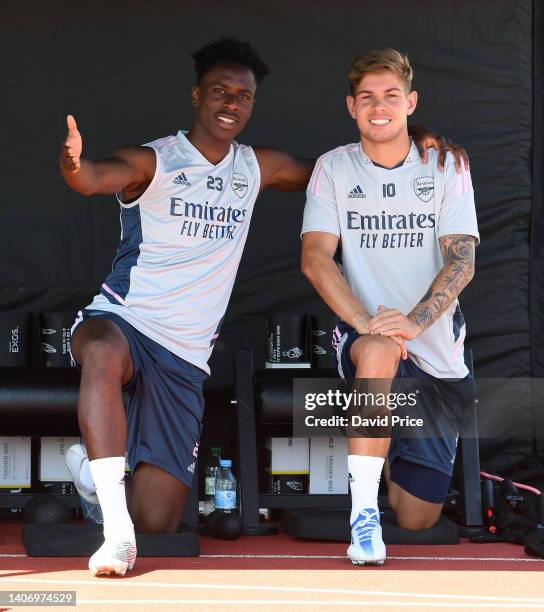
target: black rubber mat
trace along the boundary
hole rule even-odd
[[[72,523],[57,524],[26,523],[23,529],[23,543],[28,555],[33,556],[55,557],[62,556],[91,556],[103,543],[102,527],[97,525]],[[198,557],[200,552],[198,535],[191,530],[183,530],[175,534],[161,534],[157,535],[141,534],[136,534],[136,540],[138,556],[193,557]]]
[[[281,514],[281,523],[284,530],[290,535],[298,538],[350,542],[349,516],[351,512],[347,509],[331,509],[303,508],[301,509],[284,509]],[[459,542],[460,534],[458,525],[442,515],[436,525],[432,528],[420,531],[411,531],[400,528],[396,525],[393,510],[387,509],[382,515],[381,519],[383,539],[386,544],[455,544]]]

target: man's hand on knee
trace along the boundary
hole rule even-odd
[[[390,308],[380,305],[377,313],[367,325],[371,334],[377,334],[389,337],[394,337],[401,338],[405,340],[412,340],[421,334],[423,329],[408,317],[397,309]]]

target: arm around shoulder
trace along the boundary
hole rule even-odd
[[[267,147],[254,147],[254,151],[259,164],[261,175],[261,191],[268,187],[281,191],[295,192],[305,190],[310,179],[315,164],[315,160],[299,158],[295,158],[289,154],[279,150]]]

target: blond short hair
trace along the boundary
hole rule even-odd
[[[383,49],[366,52],[357,57],[352,64],[348,73],[348,82],[349,80],[352,95],[354,95],[357,87],[363,78],[368,74],[389,70],[398,76],[405,86],[406,94],[411,90],[411,84],[413,76],[413,70],[408,57],[396,50],[391,48],[385,48]]]

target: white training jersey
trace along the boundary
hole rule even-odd
[[[120,201],[121,239],[110,274],[88,308],[114,312],[144,334],[182,358],[209,373],[208,361],[226,310],[247,236],[254,204],[260,189],[260,170],[253,148],[233,142],[226,157],[216,165],[209,162],[187,139],[181,130],[177,135],[159,139],[145,145],[156,152],[156,172],[148,188],[137,200],[127,203]]]
[[[424,296],[444,264],[438,242],[439,237],[451,234],[473,235],[479,241],[473,191],[470,174],[465,168],[461,174],[456,174],[453,156],[447,154],[444,173],[437,169],[437,152],[430,150],[428,164],[423,163],[413,143],[403,164],[391,169],[376,166],[364,152],[359,142],[337,148],[319,158],[308,186],[302,233],[316,231],[332,233],[341,238],[343,273],[354,294],[371,314],[375,314],[380,304],[408,314]],[[465,323],[456,299],[437,321],[419,336],[406,343],[409,355],[422,370],[437,378],[460,378],[467,375],[463,351]]]

